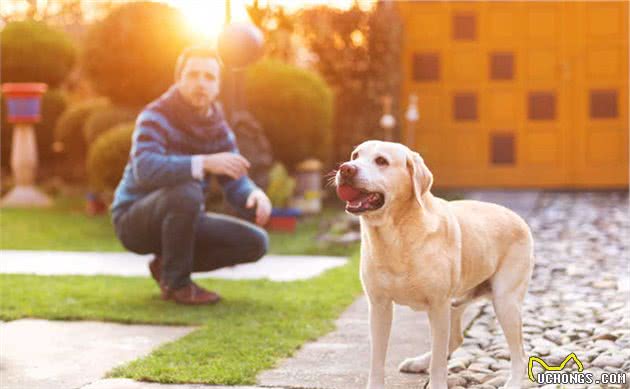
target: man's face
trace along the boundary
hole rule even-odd
[[[219,78],[220,66],[217,60],[212,58],[196,57],[190,57],[187,60],[177,82],[178,89],[186,101],[196,108],[203,109],[208,108],[215,100],[219,92],[220,84]]]

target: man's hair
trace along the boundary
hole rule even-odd
[[[210,47],[206,46],[192,46],[183,50],[177,59],[175,70],[175,81],[179,80],[179,79],[188,59],[194,57],[205,58],[209,58],[216,59],[220,66],[221,64],[220,58],[215,50]]]

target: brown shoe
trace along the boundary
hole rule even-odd
[[[215,293],[202,288],[193,282],[190,282],[189,284],[181,288],[174,290],[165,285],[161,285],[162,293],[162,300],[173,300],[177,303],[191,305],[199,305],[214,304],[220,301],[221,297]]]
[[[162,259],[159,255],[155,255],[154,259],[149,263],[149,267],[152,278],[160,285],[161,272],[162,266]]]

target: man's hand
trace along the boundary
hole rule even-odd
[[[259,189],[254,189],[250,194],[247,199],[246,203],[246,207],[249,208],[255,207],[256,211],[256,224],[261,226],[265,225],[268,221],[271,213],[271,203],[269,199],[263,191]]]
[[[203,161],[203,167],[206,172],[217,175],[226,175],[234,179],[237,179],[245,175],[250,166],[249,161],[239,154],[228,152],[222,152],[213,154],[205,155]]]

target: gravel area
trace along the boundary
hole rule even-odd
[[[630,232],[629,200],[627,192],[566,193],[541,193],[536,209],[526,218],[532,229],[536,246],[536,265],[529,291],[523,306],[525,350],[528,356],[540,356],[548,365],[558,365],[573,351],[583,363],[585,371],[592,372],[596,379],[604,372],[625,372],[627,384],[623,385],[567,385],[566,388],[614,388],[629,387],[630,379],[630,265],[629,254]],[[463,346],[454,353],[449,363],[449,388],[494,388],[503,386],[509,374],[509,355],[506,343],[489,301],[469,328]],[[576,365],[570,361],[566,370],[576,371]],[[523,387],[541,387],[527,380]],[[542,370],[536,362],[534,372]],[[546,389],[557,385],[546,385]]]

